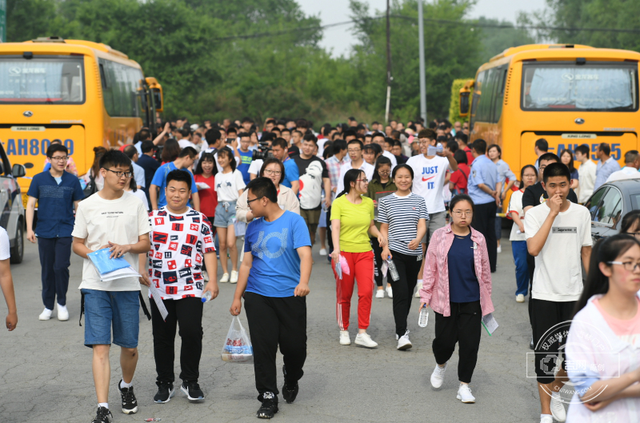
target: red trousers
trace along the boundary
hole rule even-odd
[[[337,320],[341,330],[348,330],[349,324],[351,302],[355,281],[357,279],[358,291],[358,329],[367,329],[370,323],[371,310],[374,282],[374,255],[372,250],[367,252],[357,253],[340,252],[340,254],[345,258],[349,266],[350,274],[347,275],[343,269],[342,276],[340,280],[335,273],[335,267],[332,262],[332,267],[336,281],[337,300],[336,309]]]

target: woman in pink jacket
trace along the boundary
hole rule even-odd
[[[452,223],[434,232],[428,247],[423,279],[423,286],[420,292],[421,300],[421,309],[430,305],[435,313],[435,336],[432,346],[436,361],[436,365],[431,377],[431,385],[437,389],[442,386],[448,361],[452,355],[457,342],[459,347],[458,377],[460,382],[456,397],[464,403],[474,403],[475,399],[468,385],[470,382],[475,368],[481,335],[481,317],[494,311],[491,299],[491,275],[487,248],[484,236],[470,226],[473,217],[474,205],[469,195],[457,195],[451,200],[450,207]]]

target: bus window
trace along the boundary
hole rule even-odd
[[[501,67],[503,68],[498,68],[497,79],[498,77],[496,90],[497,90],[494,104],[493,117],[492,121],[497,123],[500,119],[501,114],[504,101],[506,78],[509,67]]]
[[[581,65],[566,62],[556,63],[535,62],[523,64],[523,82],[522,110],[568,111],[582,110],[595,111],[638,111],[637,92],[637,63],[596,63]]]
[[[104,102],[108,114],[113,117],[140,117],[140,105],[138,97],[140,87],[140,82],[143,78],[142,72],[138,69],[127,66],[105,59],[100,59],[100,64],[103,70],[101,73],[105,79],[103,82]]]
[[[0,60],[0,104],[83,104],[85,97],[83,58],[79,57],[72,58],[54,57],[39,57],[28,60],[21,57],[5,57]]]

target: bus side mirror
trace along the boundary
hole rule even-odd
[[[26,173],[25,167],[21,164],[14,164],[12,167],[12,176],[15,178],[23,177],[27,174]]]
[[[469,101],[470,97],[470,92],[468,91],[462,91],[464,92],[460,92],[459,105],[459,115],[462,117],[467,117],[469,114],[470,105]]]

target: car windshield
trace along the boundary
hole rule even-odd
[[[27,59],[20,57],[6,57],[0,59],[0,104],[33,104],[37,103],[54,104],[80,104],[84,102],[83,58],[64,58],[60,57]]]
[[[634,111],[638,109],[637,88],[637,64],[615,63],[603,63],[580,65],[573,63],[564,63],[556,64],[548,62],[537,62],[523,65],[523,84],[522,109],[527,110],[555,110]]]

